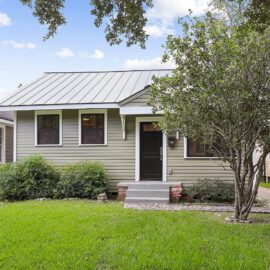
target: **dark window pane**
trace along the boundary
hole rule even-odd
[[[82,134],[81,143],[84,144],[104,144],[104,114],[82,114],[81,117],[81,128]]]
[[[197,140],[188,139],[187,142],[188,157],[209,157],[213,156],[208,152],[208,146],[205,144],[204,144]]]
[[[45,144],[59,144],[59,115],[38,115],[37,119],[38,131],[38,144],[40,145]]]

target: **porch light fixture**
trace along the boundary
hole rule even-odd
[[[170,136],[169,135],[168,140],[169,147],[174,148],[176,143],[176,136]]]

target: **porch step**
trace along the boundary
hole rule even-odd
[[[152,197],[151,198],[149,197],[126,197],[125,202],[126,203],[169,203],[169,198]]]
[[[126,196],[131,197],[138,197],[155,198],[168,198],[169,191],[168,189],[162,190],[148,189],[137,189],[129,188],[127,192]]]
[[[162,191],[168,190],[168,185],[167,183],[163,184],[165,183],[149,182],[133,182],[128,184],[129,190],[131,189],[142,190],[164,190]]]
[[[125,203],[169,203],[169,199],[170,195],[169,193],[170,187],[181,184],[180,183],[180,181],[163,182],[151,181],[128,181],[118,183],[119,188],[120,187],[127,187],[127,190],[125,198]]]

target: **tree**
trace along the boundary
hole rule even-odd
[[[247,26],[252,27],[252,29],[256,31],[263,32],[270,24],[270,0],[213,0],[213,5],[220,10],[226,13],[229,17],[232,23],[239,24],[240,21],[243,27]]]
[[[144,29],[147,22],[145,14],[147,8],[152,7],[152,0],[91,0],[91,5],[92,7],[91,14],[95,16],[95,26],[100,27],[106,18],[106,25],[105,29],[106,39],[110,45],[119,44],[125,39],[127,46],[138,44],[143,48],[145,48],[145,43],[148,37]],[[33,10],[33,14],[38,20],[40,24],[48,26],[48,33],[44,36],[44,40],[54,36],[57,32],[58,28],[66,23],[62,10],[64,7],[64,0],[20,0],[23,4],[28,6]]]
[[[105,34],[107,42],[111,45],[119,44],[125,40],[128,47],[129,46],[137,44],[144,48],[148,36],[145,31],[144,28],[147,22],[146,11],[149,8],[153,7],[153,0],[90,0],[91,6],[92,7],[91,14],[95,16],[95,26],[100,27],[106,20]],[[54,36],[57,32],[58,28],[66,23],[66,20],[62,12],[65,0],[20,0],[23,4],[28,6],[33,10],[33,14],[38,20],[40,24],[48,26],[48,33],[44,36],[44,40]],[[256,22],[254,25],[258,29],[264,28],[264,25],[270,25],[270,0],[213,0],[216,4],[223,5],[223,8],[227,9],[244,8],[246,12],[245,16]]]
[[[173,58],[177,66],[172,75],[159,79],[155,77],[152,89],[152,102],[155,112],[163,111],[164,115],[160,124],[166,130],[178,130],[181,134],[196,140],[201,140],[208,145],[213,154],[220,158],[221,165],[227,164],[233,172],[235,181],[235,220],[246,220],[257,195],[258,187],[266,157],[270,150],[270,112],[269,108],[270,104],[270,28],[262,32],[255,31],[253,25],[241,20],[232,22],[228,20],[227,16],[214,15],[209,12],[202,18],[189,17],[190,21],[180,20],[182,33],[179,37],[169,36],[167,40],[164,61]],[[255,161],[253,154],[256,150],[260,157]]]

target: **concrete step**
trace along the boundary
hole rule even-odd
[[[169,196],[169,191],[168,189],[164,190],[148,190],[132,189],[128,189],[126,196],[129,198],[130,197],[142,197],[157,198],[155,197],[162,198],[168,198]]]
[[[169,203],[169,199],[168,198],[152,197],[153,198],[145,197],[126,197],[125,202],[126,203]]]
[[[135,183],[132,183],[128,185],[129,189],[144,190],[167,190],[169,189],[168,185],[156,183],[152,183],[152,181],[150,185],[150,183],[144,183],[140,182],[139,184]]]

